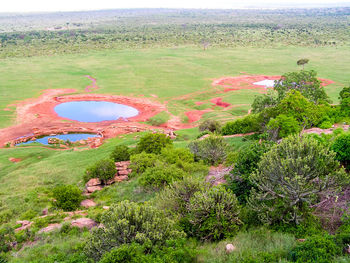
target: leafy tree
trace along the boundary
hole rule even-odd
[[[328,97],[323,87],[320,84],[322,83],[316,78],[317,74],[314,70],[308,71],[303,71],[297,72],[293,72],[284,74],[275,84],[274,88],[278,93],[278,99],[281,100],[285,97],[286,93],[290,90],[295,90],[299,91],[302,95],[311,101],[316,104],[322,101],[328,101]]]
[[[309,61],[309,59],[303,58],[304,59],[300,59],[297,61],[297,65],[299,66],[303,66],[303,71],[304,69],[305,63],[306,65]]]
[[[188,205],[189,217],[189,221],[193,227],[193,235],[203,240],[219,240],[235,235],[242,223],[239,218],[240,207],[235,196],[231,191],[220,186],[210,188],[209,191],[194,193]]]
[[[221,123],[216,120],[207,119],[199,125],[199,129],[201,132],[206,131],[215,132],[220,133],[221,129]]]
[[[331,148],[335,153],[336,151],[336,159],[343,163],[345,167],[347,167],[348,170],[350,167],[350,133],[348,132],[344,134],[337,137],[334,142]]]
[[[340,106],[341,114],[346,117],[349,117],[350,115],[350,87],[344,87],[340,93],[339,95],[340,101]]]
[[[95,228],[93,229],[85,247],[85,253],[94,260],[98,260],[107,252],[124,244],[138,243],[147,245],[149,249],[159,246],[164,246],[167,240],[171,240],[184,237],[185,234],[177,229],[175,222],[165,216],[164,212],[153,207],[147,204],[138,204],[127,200],[111,206],[109,210],[102,215],[101,220],[103,227]]]
[[[53,203],[54,206],[62,209],[65,211],[71,211],[76,210],[80,205],[81,200],[82,202],[82,192],[78,187],[71,185],[62,185],[54,188],[52,192],[52,195],[55,200]]]
[[[259,113],[263,111],[264,109],[276,106],[278,102],[278,98],[275,91],[272,89],[268,89],[267,94],[263,94],[259,96],[256,96],[252,104],[252,113]]]
[[[322,145],[310,137],[300,137],[294,135],[282,140],[280,144],[276,145],[268,152],[264,155],[258,165],[258,169],[251,177],[253,183],[257,186],[258,190],[253,189],[252,194],[249,200],[250,207],[259,213],[262,221],[271,224],[283,222],[288,223],[299,224],[310,212],[309,206],[318,202],[318,194],[327,191],[333,191],[345,184],[349,181],[349,177],[339,165],[339,162],[335,160],[335,153]]]
[[[158,154],[160,153],[162,148],[169,146],[172,146],[173,142],[172,141],[169,137],[164,134],[158,133],[149,133],[141,137],[141,138],[136,147],[137,151],[141,153],[142,152]]]
[[[293,116],[289,116],[282,114],[281,114],[274,118],[270,119],[269,123],[267,124],[267,128],[268,132],[270,135],[270,139],[275,141],[280,138],[287,137],[287,136],[292,134],[299,133],[301,129],[301,128],[298,122]]]
[[[150,153],[142,152],[138,154],[136,154],[131,156],[130,160],[131,162],[130,167],[132,170],[134,175],[135,174],[141,174],[149,167],[154,167],[156,162],[159,160],[159,159],[156,154]]]
[[[242,118],[241,118],[231,122],[227,122],[222,128],[222,134],[225,135],[254,132],[259,131],[261,128],[260,122],[258,114],[252,114]]]

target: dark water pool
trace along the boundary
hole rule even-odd
[[[138,110],[132,107],[126,105],[109,102],[103,101],[74,101],[72,102],[68,102],[62,103],[56,106],[54,110],[59,116],[73,120],[84,122],[96,122],[105,121],[116,120],[120,118],[129,118],[138,115]]]
[[[29,144],[35,142],[37,142],[43,144],[48,145],[48,139],[51,138],[57,138],[61,140],[68,140],[72,142],[75,142],[80,140],[84,140],[88,138],[95,137],[100,137],[100,135],[94,134],[87,134],[80,133],[76,134],[63,134],[52,136],[46,136],[38,139],[34,141],[29,141],[18,144],[16,145],[22,145]]]

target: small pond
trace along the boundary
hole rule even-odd
[[[271,80],[265,79],[267,80],[263,80],[258,82],[252,83],[255,85],[269,87],[273,87],[275,82],[275,80]]]
[[[75,101],[69,102],[62,103],[58,105],[54,108],[55,112],[61,117],[82,122],[96,122],[116,120],[120,118],[129,118],[138,115],[138,110],[132,107],[126,105],[109,102],[103,101]]]
[[[76,142],[82,140],[84,140],[88,138],[96,137],[100,137],[100,135],[94,134],[75,133],[71,133],[73,134],[63,134],[51,136],[47,136],[40,138],[39,138],[34,141],[29,141],[17,144],[15,145],[23,145],[33,143],[35,142],[40,143],[46,145],[48,145],[48,139],[51,138],[57,138],[64,141],[68,140],[72,142]]]

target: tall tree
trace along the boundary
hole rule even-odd
[[[309,61],[309,59],[303,58],[304,59],[300,59],[297,61],[297,65],[299,66],[303,66],[303,71],[304,69],[305,63],[306,65]]]

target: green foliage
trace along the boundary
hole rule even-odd
[[[304,65],[308,63],[309,61],[309,59],[303,58],[304,59],[300,59],[297,61],[297,65],[299,66],[303,66],[303,70],[304,69]]]
[[[274,147],[264,155],[258,165],[258,170],[253,174],[251,178],[254,184],[256,184],[258,191],[253,191],[249,201],[251,208],[259,213],[262,221],[271,224],[275,224],[281,222],[299,224],[309,213],[309,206],[316,203],[319,194],[325,191],[334,191],[340,186],[346,184],[349,180],[349,176],[339,167],[339,163],[334,159],[336,154],[310,137],[290,136]]]
[[[336,159],[343,163],[345,167],[347,167],[348,170],[350,166],[350,132],[348,132],[344,134],[337,137],[331,147],[331,148],[336,154]]]
[[[116,161],[114,162],[126,161],[130,160],[130,152],[128,147],[124,145],[117,145],[114,149],[110,156],[112,160]]]
[[[252,107],[252,113],[259,113],[263,111],[264,109],[273,107],[277,105],[278,101],[277,95],[275,91],[272,89],[268,89],[267,94],[263,94],[255,97],[251,107]]]
[[[157,155],[156,155],[152,153],[141,152],[141,153],[133,155],[130,158],[131,163],[130,164],[130,168],[134,171],[131,173],[136,174],[141,174],[146,171],[147,168],[150,167],[154,167],[154,166],[158,159]]]
[[[244,133],[255,132],[259,131],[261,127],[260,126],[259,122],[258,115],[257,115],[252,114],[245,117],[231,122],[227,122],[222,128],[221,133],[224,135],[228,135]]]
[[[156,201],[156,205],[161,209],[165,210],[171,214],[178,216],[181,218],[185,218],[189,211],[188,211],[187,207],[192,196],[197,192],[204,192],[209,190],[209,185],[201,179],[198,179],[193,177],[187,176],[182,180],[174,182],[168,187],[167,187],[157,195]]]
[[[295,248],[290,251],[289,256],[290,260],[294,262],[305,263],[303,262],[310,263],[315,263],[313,262],[322,263],[326,263],[331,262],[334,257],[342,253],[342,249],[336,245],[332,236],[326,234],[324,235],[320,235],[312,236],[308,238],[303,242],[299,243]]]
[[[208,131],[214,133],[212,132],[220,133],[221,129],[221,123],[216,120],[208,119],[207,119],[199,125],[199,129],[201,132]]]
[[[293,116],[288,116],[283,114],[279,114],[276,118],[271,118],[269,122],[266,127],[270,136],[270,139],[275,141],[280,138],[286,137],[292,134],[299,133],[301,129],[301,128],[298,122]]]
[[[140,140],[137,145],[136,148],[139,153],[143,152],[150,153],[159,154],[161,151],[161,149],[172,145],[173,143],[172,141],[167,135],[159,133],[149,133],[140,138]]]
[[[222,187],[213,187],[206,191],[195,192],[191,198],[188,206],[189,216],[188,214],[189,221],[192,225],[193,235],[202,240],[216,241],[235,235],[242,223],[239,218],[240,208],[237,200],[234,194],[230,191]]]
[[[108,180],[113,178],[117,172],[115,164],[112,159],[104,159],[97,162],[93,165],[86,169],[85,175],[84,177],[85,181],[87,181],[92,178],[99,178],[104,185]]]
[[[175,181],[180,180],[184,178],[186,174],[182,169],[178,169],[176,165],[167,165],[160,163],[159,163],[154,167],[150,167],[145,170],[139,178],[139,184],[145,187],[149,187],[158,189],[170,184],[171,183]]]
[[[166,147],[168,148],[163,148],[161,151],[160,158],[165,162],[169,164],[174,164],[189,163],[193,163],[194,161],[194,155],[188,150],[190,149],[182,148],[178,148]]]
[[[224,161],[226,157],[227,153],[226,153],[228,146],[227,144],[222,136],[210,135],[210,136],[202,140],[196,140],[191,142],[188,147],[189,147],[190,151],[198,158],[210,164],[217,164]]]
[[[155,246],[164,246],[167,240],[175,239],[183,237],[184,233],[176,229],[175,222],[165,216],[163,212],[147,204],[139,204],[127,201],[124,201],[112,206],[102,215],[101,222],[104,226],[100,228],[94,228],[86,245],[85,250],[87,256],[95,260],[99,259],[107,252],[124,244],[129,244],[135,242],[139,244],[144,244],[151,248]]]
[[[105,253],[99,263],[137,263],[144,262],[145,255],[143,250],[144,250],[142,246],[136,243],[133,243],[129,244],[124,244],[118,247],[114,248],[109,252]]]
[[[322,101],[327,101],[328,97],[323,87],[320,85],[321,83],[317,78],[317,73],[312,70],[310,71],[303,71],[287,73],[282,76],[281,79],[276,82],[274,88],[278,93],[278,97],[281,101],[286,95],[289,90],[296,90],[300,92],[303,96],[311,101],[316,104]]]
[[[82,191],[77,187],[73,185],[62,185],[54,188],[52,192],[52,196],[56,201],[53,202],[53,205],[64,210],[65,211],[71,211],[76,210],[80,205],[81,200],[82,202]]]
[[[259,161],[264,154],[269,151],[272,146],[272,143],[264,141],[260,143],[254,143],[240,150],[236,158],[236,162],[234,163],[234,167],[231,173],[227,178],[228,183],[227,187],[235,194],[237,198],[240,203],[245,203],[250,193],[251,189],[254,185],[250,179],[250,175],[257,169]]]
[[[0,253],[10,251],[12,247],[11,248],[11,243],[15,241],[15,234],[13,229],[6,225],[0,227]]]

